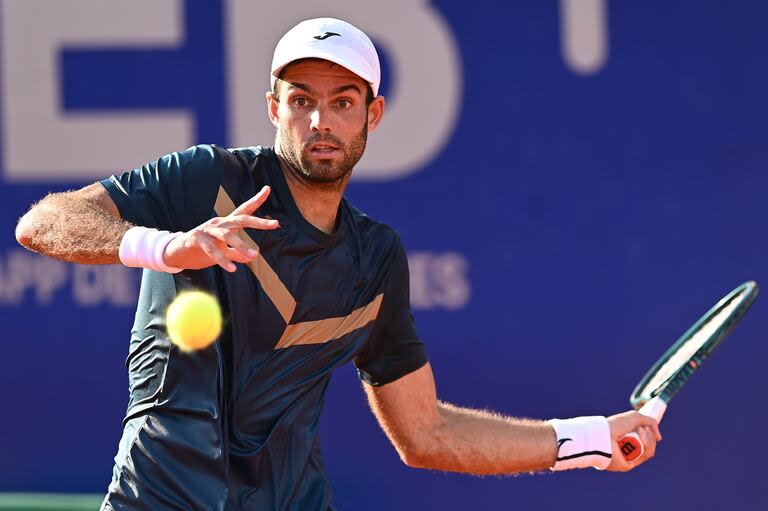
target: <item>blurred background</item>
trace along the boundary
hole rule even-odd
[[[721,296],[749,278],[768,285],[766,264],[768,71],[766,63],[768,4],[758,1],[613,2],[593,0],[495,2],[490,0],[273,2],[246,0],[1,0],[0,5],[0,264],[0,439],[0,489],[5,509],[39,505],[28,493],[94,494],[85,504],[94,510],[109,481],[128,395],[124,362],[138,290],[138,274],[124,268],[69,265],[29,253],[16,244],[13,232],[18,217],[45,193],[77,187],[200,142],[227,146],[270,145],[274,136],[263,108],[271,53],[279,36],[301,19],[323,15],[342,17],[371,34],[383,60],[388,111],[356,173],[347,196],[364,211],[398,229],[410,252],[412,307],[435,371],[442,400],[536,419],[625,411],[630,392],[651,363]],[[371,416],[352,366],[336,372],[320,428],[325,457],[339,509],[540,509],[641,510],[657,499],[656,509],[768,509],[760,440],[768,415],[764,405],[765,297],[675,401],[663,423],[664,440],[654,460],[628,475],[590,471],[505,478],[481,478],[413,470],[403,465]]]

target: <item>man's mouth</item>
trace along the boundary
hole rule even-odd
[[[319,155],[330,154],[335,153],[333,152],[338,151],[338,147],[332,144],[321,143],[311,144],[308,149],[310,153]]]

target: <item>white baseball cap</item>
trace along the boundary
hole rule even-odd
[[[373,44],[366,34],[354,26],[344,21],[332,18],[317,18],[303,21],[288,31],[280,40],[275,49],[271,69],[271,83],[273,87],[278,76],[285,66],[294,61],[306,58],[317,58],[327,60],[342,66],[360,77],[371,85],[374,97],[378,95],[381,76],[379,57]]]

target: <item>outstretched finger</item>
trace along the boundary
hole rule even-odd
[[[233,219],[250,218],[252,217],[239,216],[232,219],[226,218],[223,222],[216,224],[208,224],[203,227],[203,231],[209,236],[217,240],[221,241],[238,250],[245,256],[253,256],[257,255],[258,251],[252,251],[252,247],[253,243],[248,243],[248,236],[241,229],[240,223],[233,220]]]
[[[232,261],[245,264],[252,262],[258,256],[259,252],[257,250],[255,256],[247,256],[235,249],[227,246],[224,250],[226,257]]]
[[[265,202],[270,193],[270,187],[265,185],[259,192],[236,208],[229,216],[242,215],[251,215]]]
[[[229,231],[229,232],[224,233],[221,239],[230,247],[241,253],[244,256],[250,259],[258,255],[258,251],[256,246],[250,244],[245,240],[236,232]]]
[[[231,262],[209,237],[201,237],[199,240],[200,247],[213,261],[225,270],[229,272],[235,272],[236,268],[235,264]]]
[[[280,227],[278,220],[262,218],[255,216],[248,216],[242,215],[237,217],[236,218],[236,223],[241,228],[250,228],[262,230],[268,230],[275,229]]]

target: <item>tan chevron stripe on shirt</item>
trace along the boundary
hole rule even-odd
[[[296,308],[296,301],[266,260],[259,255],[255,260],[251,261],[248,266],[287,324],[286,329],[274,349],[280,349],[303,344],[318,344],[328,342],[342,337],[366,325],[377,318],[383,299],[384,294],[379,294],[368,304],[353,311],[348,316],[327,318],[322,320],[302,322],[291,324],[291,320]],[[224,189],[220,186],[215,204],[216,215],[227,216],[235,210],[235,205]],[[258,248],[258,246],[246,232],[240,231],[239,236],[251,247]]]
[[[286,323],[290,322],[296,307],[296,302],[291,294],[268,263],[263,257],[259,256],[247,265],[259,281],[266,292]],[[232,213],[235,209],[235,205],[224,189],[220,186],[215,205],[215,211],[220,216],[226,216]],[[257,244],[241,229],[238,236],[242,239],[252,248],[258,248]]]
[[[279,349],[300,344],[317,344],[340,338],[347,334],[364,326],[375,319],[378,315],[384,294],[379,294],[367,305],[355,310],[347,316],[323,319],[324,320],[302,322],[288,325],[275,349]]]

